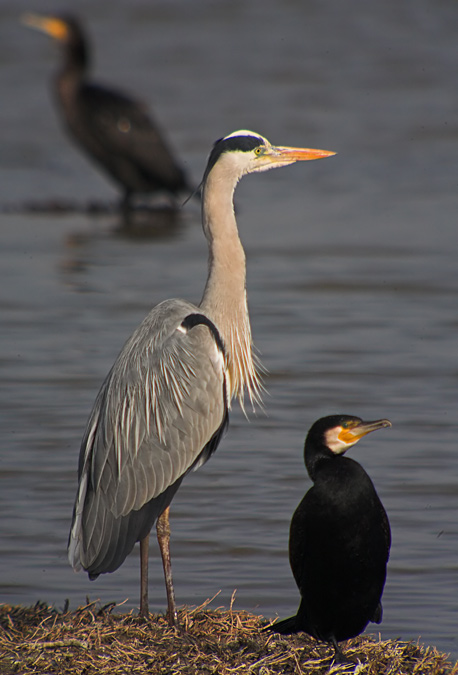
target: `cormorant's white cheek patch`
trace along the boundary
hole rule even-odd
[[[342,426],[338,426],[326,431],[325,436],[325,445],[335,454],[344,454],[346,450],[357,442],[357,438],[349,436],[348,429],[344,429]],[[341,437],[345,436],[347,440]]]

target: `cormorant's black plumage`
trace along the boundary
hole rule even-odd
[[[24,22],[41,30],[58,40],[63,47],[63,62],[56,79],[57,98],[64,122],[71,136],[87,155],[105,171],[123,191],[123,204],[127,206],[133,193],[151,193],[163,191],[173,195],[181,191],[191,191],[185,173],[173,156],[162,134],[149,115],[143,103],[133,100],[124,94],[93,83],[86,79],[89,62],[89,47],[80,22],[73,15],[44,17],[33,15],[25,15]]]
[[[380,623],[382,616],[381,598],[385,582],[391,539],[389,522],[384,508],[368,475],[359,463],[342,455],[346,449],[367,433],[390,424],[387,419],[365,424],[360,418],[343,415],[335,415],[320,419],[312,426],[306,438],[304,452],[306,468],[314,484],[306,494],[293,515],[290,531],[289,554],[292,571],[301,594],[301,603],[295,616],[276,623],[269,628],[273,631],[287,634],[304,631],[320,640],[332,642],[339,653],[337,642],[359,635],[370,621]]]

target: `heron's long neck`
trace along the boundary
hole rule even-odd
[[[202,206],[204,231],[209,244],[209,274],[200,306],[216,325],[226,346],[230,379],[230,397],[237,396],[243,408],[243,397],[245,388],[252,403],[259,401],[261,387],[252,352],[251,330],[247,305],[245,284],[246,276],[245,254],[238,233],[233,206],[233,197],[236,181],[229,179],[223,167],[217,165],[212,170],[206,180],[203,191]]]

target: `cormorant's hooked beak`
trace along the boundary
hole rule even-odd
[[[376,430],[386,427],[391,427],[392,425],[388,419],[381,419],[375,421],[358,423],[351,427],[343,427],[338,436],[339,440],[340,440],[347,444],[354,444],[364,436]]]
[[[25,13],[21,15],[21,23],[27,26],[41,31],[60,41],[66,41],[68,34],[68,28],[65,21],[57,17],[51,16],[43,16],[32,13]]]

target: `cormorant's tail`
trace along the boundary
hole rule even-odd
[[[265,631],[274,632],[287,635],[292,634],[298,632],[297,624],[296,621],[297,617],[296,615],[280,621],[275,623],[264,628]]]

